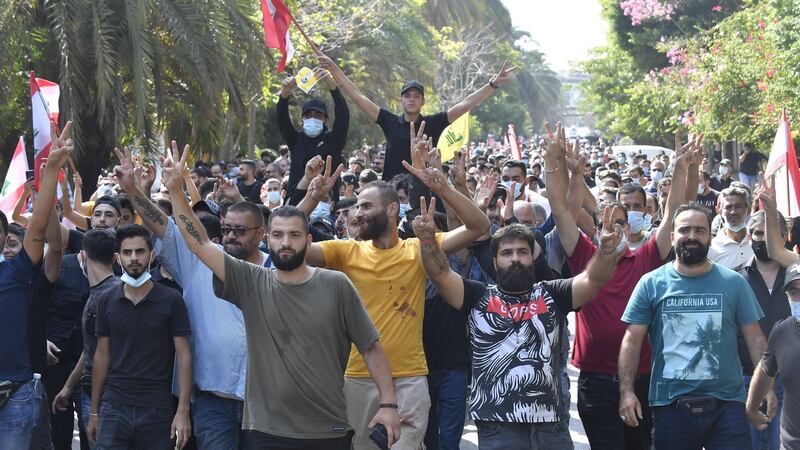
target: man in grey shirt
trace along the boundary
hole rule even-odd
[[[271,213],[268,225],[269,245],[276,271],[230,257],[210,241],[184,194],[181,176],[188,150],[179,158],[174,146],[172,159],[164,160],[163,179],[172,196],[174,212],[180,231],[190,248],[213,272],[215,293],[242,309],[248,338],[248,373],[243,425],[251,447],[350,449],[353,429],[348,425],[343,392],[344,374],[351,342],[361,352],[380,393],[381,405],[370,426],[384,425],[390,446],[399,436],[400,424],[393,382],[387,359],[378,340],[379,336],[351,282],[341,273],[310,267],[305,264],[305,253],[311,242],[305,213],[293,207],[281,207]]]

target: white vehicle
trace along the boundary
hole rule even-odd
[[[645,145],[635,145],[622,145],[612,146],[612,151],[615,156],[624,153],[629,159],[631,155],[642,154],[646,156],[648,160],[652,161],[655,156],[662,153],[667,155],[674,160],[675,150],[659,146]]]

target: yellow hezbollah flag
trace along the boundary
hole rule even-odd
[[[445,162],[453,159],[456,151],[460,151],[462,147],[468,143],[469,139],[469,113],[465,113],[459,118],[447,127],[442,134],[438,142],[438,147],[440,151],[442,161]]]

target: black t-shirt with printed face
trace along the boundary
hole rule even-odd
[[[410,163],[410,126],[403,115],[397,115],[381,107],[376,123],[381,127],[386,139],[385,162],[382,177],[383,181],[390,181],[395,175],[406,172],[402,164],[403,159]],[[449,124],[447,112],[443,111],[430,116],[420,116],[415,123],[415,129],[418,129],[422,121],[427,122],[423,133],[432,138],[433,147],[437,146],[438,140],[442,133]]]
[[[783,408],[781,418],[781,438],[782,448],[793,449],[800,447],[800,401],[800,356],[800,325],[794,317],[789,317],[774,326],[770,334],[767,349],[763,355],[761,368],[770,376],[774,377],[780,373],[784,389]]]
[[[487,285],[464,279],[464,304],[461,311],[467,316],[472,354],[472,393],[469,406],[469,416],[474,420],[526,423],[556,422],[561,420],[563,412],[569,406],[561,404],[559,366],[562,332],[566,324],[566,314],[572,310],[572,279],[538,282],[529,293],[521,296],[504,294],[494,285]]]

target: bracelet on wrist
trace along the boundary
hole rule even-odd
[[[379,409],[385,408],[398,409],[399,409],[399,406],[395,403],[383,403],[379,404]]]
[[[552,173],[556,172],[559,168],[560,166],[558,162],[557,161],[555,169],[550,170],[549,171],[545,165],[545,173]]]
[[[93,413],[89,412],[89,416],[92,417],[98,417],[100,416],[99,413]]]

